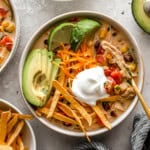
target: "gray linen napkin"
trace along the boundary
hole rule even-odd
[[[134,117],[133,126],[133,131],[132,131],[130,139],[131,143],[132,150],[150,150],[150,120],[143,114],[139,114]],[[108,148],[103,144],[99,142],[93,142],[89,143],[85,142],[86,143],[83,143],[73,148],[73,150],[111,150]]]
[[[92,142],[90,143],[87,142],[83,143],[72,149],[75,150],[109,150],[105,145],[99,142]]]
[[[133,130],[131,134],[131,140],[132,150],[150,150],[150,120],[143,114],[139,115],[141,114],[137,115],[136,115],[134,119],[133,126]]]

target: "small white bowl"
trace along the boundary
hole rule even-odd
[[[68,130],[55,125],[50,122],[45,118],[37,116],[32,106],[32,105],[29,104],[24,96],[22,89],[22,72],[25,61],[27,56],[29,52],[32,48],[36,40],[52,26],[57,23],[62,21],[67,18],[74,17],[86,17],[96,19],[101,19],[106,21],[115,27],[120,31],[124,33],[133,46],[133,47],[135,50],[138,63],[139,73],[139,79],[138,86],[139,90],[141,90],[143,85],[144,73],[144,68],[141,54],[140,50],[139,50],[136,42],[130,33],[120,24],[113,19],[105,15],[101,14],[97,12],[85,11],[74,11],[76,12],[71,12],[60,15],[50,20],[37,30],[37,32],[31,37],[24,50],[21,59],[19,69],[19,74],[20,86],[24,100],[27,106],[35,117],[42,123],[48,127],[60,133],[66,134],[67,135],[80,137],[85,135],[81,132],[77,132]],[[112,128],[113,128],[119,124],[129,115],[136,105],[138,100],[138,99],[136,96],[132,101],[130,105],[126,111],[112,123]],[[101,128],[99,129],[87,132],[88,137],[89,136],[92,136],[104,133],[110,131],[106,128]]]
[[[28,150],[36,150],[36,141],[34,133],[32,128],[30,124],[26,121],[25,120],[25,125],[22,132],[23,140],[24,144],[28,147]],[[0,99],[0,109],[4,110],[8,110],[10,109],[14,112],[16,112],[22,114],[20,110],[13,105],[8,102],[4,100]]]
[[[14,19],[16,27],[15,33],[15,37],[13,46],[11,51],[9,55],[5,61],[0,68],[0,73],[4,70],[14,55],[16,51],[19,41],[20,33],[20,29],[19,16],[17,14],[16,8],[14,3],[13,0],[8,0],[9,4],[10,4],[11,10],[13,14]]]

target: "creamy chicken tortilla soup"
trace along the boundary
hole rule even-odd
[[[0,3],[0,67],[1,67],[9,55],[12,49],[14,41],[15,33],[15,24],[13,19],[13,15],[11,11],[11,9],[7,0],[1,0]]]
[[[71,18],[54,26],[40,37],[36,42],[26,59],[23,71],[23,91],[28,102],[35,106],[36,113],[40,116],[43,116],[50,120],[51,122],[68,129],[77,131],[81,129],[86,135],[86,131],[89,131],[104,127],[111,129],[111,123],[123,113],[127,109],[135,95],[131,82],[132,77],[137,83],[138,75],[137,61],[136,59],[133,47],[123,33],[119,31],[114,27],[108,23],[102,20],[97,20],[85,18]],[[35,71],[32,71],[33,67]],[[31,88],[28,88],[30,84]]]

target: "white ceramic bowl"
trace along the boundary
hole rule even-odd
[[[14,55],[16,51],[19,41],[20,31],[20,27],[19,18],[17,14],[16,8],[13,0],[8,0],[9,3],[12,11],[16,27],[15,36],[13,47],[8,57],[1,67],[0,68],[0,73],[4,70]]]
[[[28,150],[36,150],[36,141],[34,133],[32,128],[28,122],[26,121],[25,120],[25,125],[23,129],[22,136],[23,136],[23,140],[24,144],[28,147]],[[13,105],[8,102],[4,100],[0,99],[0,109],[4,110],[8,110],[10,109],[14,112],[22,113],[21,112],[21,111]]]
[[[61,21],[62,21],[67,18],[78,16],[88,17],[90,18],[101,19],[105,20],[112,25],[125,34],[130,41],[134,48],[135,49],[138,62],[139,72],[139,78],[138,87],[140,91],[142,88],[144,76],[144,70],[143,63],[140,50],[139,50],[136,42],[129,32],[120,24],[114,20],[107,16],[99,13],[98,12],[84,11],[77,11],[75,12],[71,12],[63,14],[54,18],[50,20],[37,30],[37,32],[31,37],[24,50],[21,59],[19,69],[19,76],[21,92],[22,90],[22,71],[24,63],[29,51],[31,50],[36,40],[53,25],[58,22]],[[68,130],[55,125],[51,123],[46,119],[42,117],[38,117],[35,112],[33,108],[27,101],[22,92],[24,98],[24,100],[26,104],[35,117],[41,122],[49,128],[61,133],[72,136],[81,136],[85,135],[81,132],[77,132]],[[138,99],[136,96],[126,111],[112,123],[112,127],[114,127],[118,125],[120,123],[129,115],[136,105],[138,100]],[[108,131],[108,129],[106,128],[102,128],[97,130],[87,132],[88,135],[91,136],[104,133]]]

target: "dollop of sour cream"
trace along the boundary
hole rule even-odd
[[[96,105],[96,101],[101,98],[107,97],[109,96],[106,92],[104,85],[107,81],[110,82],[106,77],[104,73],[104,69],[102,67],[98,66],[98,67],[87,69],[77,74],[77,75],[74,79],[72,85],[72,91],[74,95],[77,99],[82,101],[90,105]]]

